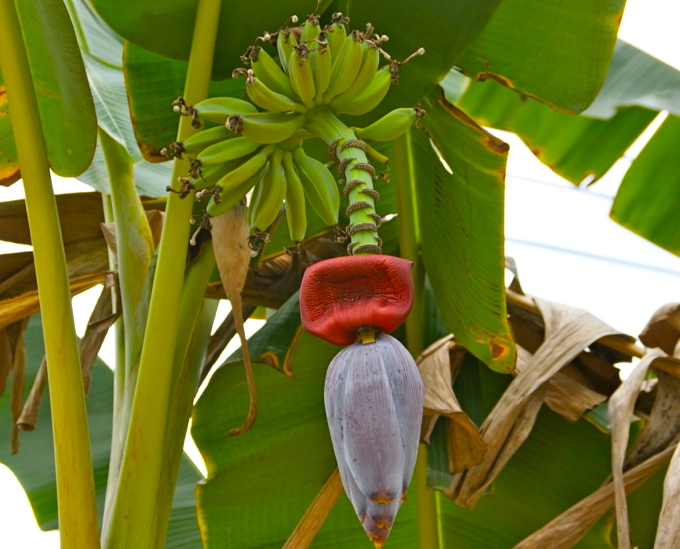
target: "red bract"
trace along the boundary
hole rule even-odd
[[[397,257],[380,255],[360,255],[334,258],[315,263],[305,271],[300,291],[300,307],[303,327],[309,332],[337,345],[350,345],[357,340],[357,331],[361,328],[372,328],[388,333],[397,328],[406,318],[413,304],[412,262]]]

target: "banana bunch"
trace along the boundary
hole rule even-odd
[[[260,45],[250,46],[241,59],[250,67],[235,69],[233,77],[245,76],[245,87],[248,100],[230,97],[209,98],[190,107],[180,98],[172,105],[176,113],[193,116],[192,125],[202,129],[182,143],[173,143],[169,148],[174,156],[187,155],[192,163],[187,177],[180,178],[180,195],[185,196],[196,189],[196,200],[208,199],[207,214],[214,217],[230,209],[252,191],[248,216],[251,235],[263,235],[278,218],[284,204],[291,238],[295,243],[303,240],[307,229],[307,202],[327,226],[337,225],[340,200],[338,187],[328,167],[305,152],[302,143],[311,137],[322,138],[329,144],[341,142],[371,151],[371,146],[360,140],[389,141],[405,133],[424,113],[416,108],[396,109],[364,128],[337,127],[337,114],[361,115],[372,110],[381,102],[396,79],[399,65],[381,47],[389,38],[374,33],[372,25],[368,24],[364,32],[347,30],[349,19],[336,12],[330,25],[321,28],[318,15],[310,15],[302,25],[294,28],[285,27],[276,34],[275,51]],[[345,170],[354,169],[347,154],[344,160],[333,153],[330,159],[339,163],[339,180],[345,181]],[[365,161],[352,158],[359,170],[372,168]],[[319,117],[328,116],[334,120],[330,125],[318,124]],[[266,32],[261,41],[271,41],[273,37]],[[364,195],[378,197],[369,187]],[[355,178],[348,185],[353,188],[360,182]]]

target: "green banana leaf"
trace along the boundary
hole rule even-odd
[[[21,176],[20,174],[15,142],[14,140],[6,94],[6,90],[1,72],[0,75],[0,185],[8,186],[17,181]]]
[[[156,2],[149,0],[93,0],[92,4],[105,22],[127,40],[154,53],[178,60],[188,60],[197,6],[196,0],[171,0],[164,2]],[[254,42],[255,37],[263,35],[265,31],[274,32],[294,13],[303,18],[314,9],[314,3],[297,0],[292,2],[282,2],[271,0],[254,3],[223,0],[212,76],[216,79],[228,78],[235,67],[240,66],[239,56],[243,54],[248,46]],[[323,11],[330,2],[326,0],[320,4],[319,11]]]
[[[575,0],[569,3],[547,2],[540,0],[505,0],[489,23],[456,63],[464,73],[477,80],[494,79],[528,96],[541,100],[562,111],[577,113],[587,108],[595,98],[603,82],[613,51],[625,0]]]
[[[433,93],[424,105],[428,114],[421,122],[449,169],[440,161],[427,137],[414,130],[412,152],[415,159],[415,187],[422,252],[425,267],[444,321],[449,329],[467,349],[495,370],[508,372],[514,368],[515,348],[507,324],[504,291],[503,213],[504,179],[508,146],[483,130],[464,114]]]
[[[86,170],[94,153],[96,137],[96,116],[82,59],[68,13],[63,3],[45,0],[34,2],[17,2],[16,6],[26,47],[51,169],[60,176],[69,177],[77,176]],[[3,108],[10,116],[0,116],[0,134],[3,144],[0,154],[0,181],[7,185],[19,179],[18,162],[10,128],[11,108]],[[1,102],[6,105],[6,98]]]
[[[624,178],[612,206],[611,215],[613,219],[625,227],[676,255],[680,255],[680,228],[677,214],[680,203],[680,165],[677,160],[677,145],[680,139],[680,117],[670,114],[644,149],[633,163]]]
[[[634,106],[620,109],[609,119],[604,120],[583,115],[575,116],[559,112],[538,101],[520,95],[496,82],[490,81],[479,83],[468,80],[466,89],[455,104],[481,125],[513,132],[517,134],[539,159],[556,173],[577,185],[586,180],[591,184],[602,177],[636,140],[656,116],[657,112],[646,108]]]
[[[35,431],[21,433],[21,449],[17,455],[10,455],[8,440],[12,420],[7,392],[0,397],[0,461],[9,467],[17,477],[26,491],[36,516],[37,522],[42,529],[53,529],[58,527],[53,444],[49,403],[49,396],[45,390]],[[111,436],[113,397],[113,373],[101,360],[97,360],[92,372],[87,402],[88,416],[97,499],[100,515],[102,514],[107,479]],[[200,547],[199,536],[196,521],[193,486],[202,478],[185,456],[180,470],[166,546],[178,548]],[[30,319],[25,335],[25,345],[27,357],[26,392],[30,389],[44,355],[43,338],[39,314]]]

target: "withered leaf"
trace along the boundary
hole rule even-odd
[[[680,522],[680,444],[675,449],[671,462],[667,471],[664,483],[662,507],[660,514],[654,548],[656,549],[671,549],[680,547],[680,528],[677,527]]]
[[[658,309],[652,316],[639,336],[640,341],[648,348],[653,348],[658,347],[665,351],[669,356],[673,356],[675,348],[680,338],[680,303],[669,303]]]

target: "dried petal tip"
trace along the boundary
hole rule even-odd
[[[405,319],[413,304],[412,262],[397,257],[381,255],[359,255],[334,258],[315,263],[305,271],[300,290],[300,307],[303,327],[309,332],[337,345],[350,345],[357,340],[357,331],[361,328],[369,327],[388,333],[397,328]]]
[[[384,333],[378,333],[373,344],[354,343],[338,353],[329,366],[325,386],[325,405],[334,451],[345,490],[367,534],[376,547],[381,547],[389,533],[412,475],[416,459],[422,418],[423,386],[416,364],[410,354],[398,340]]]

